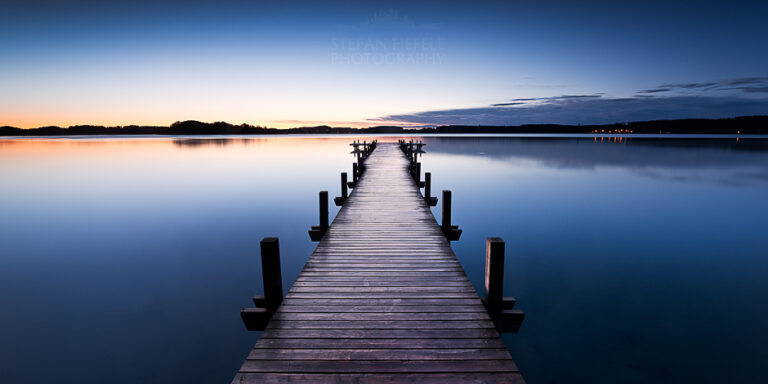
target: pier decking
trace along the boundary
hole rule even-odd
[[[381,143],[365,162],[365,172],[325,234],[234,379],[233,383],[479,383],[523,383],[523,379],[503,343],[497,330],[411,176],[408,169],[409,163],[396,144]]]

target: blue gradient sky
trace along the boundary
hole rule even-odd
[[[28,126],[85,124],[169,124],[178,120],[223,121],[285,127],[324,123],[357,126],[381,124],[451,124],[587,123],[682,117],[722,117],[746,114],[768,114],[768,27],[768,3],[730,1],[714,5],[697,2],[514,2],[493,3],[473,2],[283,2],[271,4],[244,2],[82,2],[20,1],[5,1],[0,16],[0,125]]]

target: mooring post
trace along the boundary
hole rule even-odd
[[[505,246],[504,242],[501,238],[493,237],[486,240],[485,282],[485,295],[487,309],[492,318],[498,318],[502,311],[503,289]]]
[[[328,202],[328,191],[319,191],[319,220],[320,222],[318,226],[312,226],[308,232],[310,237],[312,241],[320,241],[329,227]]]
[[[487,311],[497,328],[501,332],[517,332],[520,328],[525,316],[524,311],[513,309],[516,302],[514,297],[504,297],[503,292],[505,247],[505,242],[500,238],[486,238],[485,288],[485,297],[483,300]]]
[[[414,178],[418,188],[422,188],[424,185],[421,180],[421,164],[422,163],[418,162],[415,165],[415,171]]]
[[[431,173],[429,172],[425,172],[424,176],[425,178],[424,182],[424,186],[425,190],[424,195],[425,200],[429,207],[430,206],[436,206],[438,198],[436,197],[431,196]]]
[[[262,272],[264,295],[254,296],[253,300],[255,307],[242,309],[240,314],[246,328],[250,331],[263,331],[270,319],[282,302],[283,298],[281,266],[280,264],[279,241],[277,237],[267,237],[262,239],[260,243]]]
[[[348,186],[347,173],[342,171],[341,176],[341,196],[337,197],[334,198],[334,202],[336,206],[342,206],[347,199],[348,197]]]
[[[283,299],[282,281],[279,248],[279,241],[277,237],[267,237],[262,240],[260,244],[261,250],[261,257],[263,282],[265,301],[265,306],[269,311],[274,312],[280,305]]]
[[[353,180],[352,182],[355,186],[358,181],[358,163],[353,163]]]
[[[319,191],[319,214],[320,222],[319,224],[322,231],[325,232],[329,225],[329,214],[328,195],[328,191]]]
[[[359,153],[357,158],[357,162],[358,166],[357,167],[357,171],[361,176],[364,170],[364,167],[362,154]]]
[[[460,238],[462,231],[458,226],[451,224],[451,190],[443,190],[442,195],[443,202],[442,219],[442,224],[441,228],[448,241],[456,241]]]
[[[444,233],[448,233],[451,229],[451,190],[442,190],[442,228]]]

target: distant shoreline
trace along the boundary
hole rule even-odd
[[[514,126],[484,126],[454,125],[440,126],[433,128],[407,128],[396,126],[380,126],[365,128],[319,126],[282,129],[255,126],[247,124],[235,125],[223,122],[207,123],[196,121],[177,122],[167,127],[159,126],[130,126],[110,127],[86,125],[71,126],[66,128],[53,126],[25,129],[7,126],[0,127],[0,136],[64,136],[85,135],[89,136],[118,135],[278,135],[305,134],[337,134],[341,135],[368,134],[398,134],[409,135],[432,134],[704,134],[757,135],[768,134],[768,116],[744,116],[735,118],[713,119],[692,119],[660,120],[594,125],[533,124]]]

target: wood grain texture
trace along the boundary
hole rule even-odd
[[[365,171],[345,202],[233,381],[239,383],[524,383],[519,371],[500,338],[483,305],[408,171],[408,161],[396,144],[381,143],[365,162]]]

